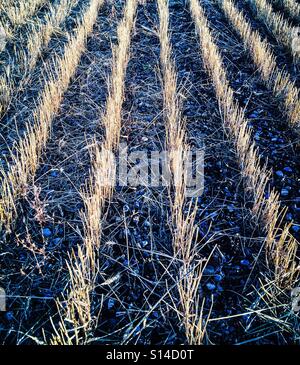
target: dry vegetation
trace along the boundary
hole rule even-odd
[[[70,14],[71,8],[77,4],[78,0],[64,0],[53,5],[49,4],[46,16],[44,17],[38,17],[26,25],[24,31],[22,29],[21,38],[23,31],[26,35],[24,40],[25,46],[24,48],[18,48],[15,46],[12,58],[9,63],[5,68],[0,80],[0,94],[1,98],[0,115],[5,111],[9,104],[12,97],[15,97],[18,91],[22,89],[28,80],[28,79],[44,49],[46,49],[50,41],[51,37],[54,33],[59,31],[59,27],[66,18]],[[19,81],[14,80],[14,75],[19,73],[23,74],[22,77]],[[22,10],[18,10],[17,14],[22,14]],[[26,2],[26,6],[31,2]],[[26,13],[27,14],[24,9],[24,18]],[[14,24],[15,24],[15,21],[10,21]],[[33,3],[37,6],[37,2]],[[34,6],[29,9],[34,9]],[[23,2],[19,4],[22,6]]]
[[[38,101],[38,105],[33,112],[34,118],[34,124],[26,126],[26,135],[12,147],[12,155],[6,169],[1,171],[3,176],[1,184],[2,198],[0,204],[0,219],[2,224],[9,230],[10,225],[14,216],[17,212],[16,207],[16,202],[19,197],[26,193],[26,189],[29,181],[34,175],[39,163],[40,156],[44,147],[47,142],[51,128],[52,119],[59,108],[64,93],[67,89],[70,81],[74,74],[84,48],[87,35],[91,31],[93,24],[89,18],[95,9],[95,5],[90,7],[84,15],[81,22],[73,35],[69,37],[67,46],[64,53],[61,57],[54,55],[53,60],[54,70],[49,71],[48,79],[44,90],[42,91]]]
[[[219,2],[226,15],[242,38],[246,47],[249,51],[260,73],[262,78],[273,92],[275,97],[279,97],[279,99],[283,100],[283,106],[285,107],[289,123],[290,123],[292,128],[294,127],[299,130],[300,116],[300,103],[299,90],[292,81],[288,73],[278,68],[276,64],[276,59],[268,43],[262,39],[257,31],[255,32],[251,30],[251,26],[244,17],[242,13],[237,10],[231,0]]]
[[[293,39],[295,35],[294,28],[290,22],[284,18],[282,14],[275,12],[270,2],[266,0],[248,0],[252,7],[254,12],[261,21],[265,22],[267,26],[274,35],[278,42],[284,46],[290,51],[294,58],[295,62],[299,62],[300,55],[299,50],[293,47]]]
[[[56,0],[4,1],[0,4],[0,26],[5,34],[5,44],[0,55],[0,116],[1,120],[0,209],[0,285],[8,294],[7,312],[0,312],[0,344],[32,343],[57,345],[86,344],[188,344],[195,345],[229,343],[284,344],[299,343],[299,314],[292,311],[291,290],[299,286],[300,192],[299,178],[300,82],[298,73],[299,48],[295,47],[294,23],[300,18],[300,4],[294,0],[276,0],[273,5],[267,0],[216,0],[154,0]],[[144,151],[148,155],[158,149],[168,151],[167,168],[171,184],[160,187],[147,185],[118,186],[118,175],[114,157],[125,141],[131,152]],[[204,186],[202,196],[188,197],[188,174],[185,164],[191,151],[204,145]],[[128,167],[142,161],[131,159]],[[276,157],[279,151],[287,160]],[[236,77],[243,79],[237,87]],[[291,57],[280,51],[287,49]]]
[[[45,2],[45,0],[27,0],[29,1],[22,0],[14,1],[8,0],[1,4],[1,12],[3,12],[5,17],[10,24],[11,29],[14,29],[20,25],[26,23],[30,18]]]
[[[118,27],[118,43],[113,54],[112,74],[109,83],[109,94],[106,106],[106,111],[103,117],[103,123],[105,130],[105,139],[100,147],[96,146],[91,154],[91,158],[93,166],[85,188],[83,192],[84,210],[82,216],[84,231],[83,245],[78,247],[77,258],[74,251],[71,258],[71,265],[67,263],[70,277],[70,289],[67,300],[66,308],[61,304],[62,312],[62,319],[59,326],[60,333],[55,329],[56,334],[51,341],[52,344],[85,344],[92,335],[93,326],[96,326],[99,313],[93,315],[90,300],[91,293],[95,288],[99,267],[98,254],[101,236],[101,222],[104,214],[105,204],[110,200],[113,190],[115,175],[115,167],[110,154],[118,146],[122,114],[122,105],[124,97],[124,81],[128,62],[130,42],[138,1],[134,0],[129,0],[126,5],[122,22]],[[98,10],[94,8],[88,16],[94,15],[94,22]],[[65,322],[74,327],[67,331]]]
[[[275,0],[275,4],[280,6],[291,18],[296,18],[294,19],[299,20],[300,18],[300,4],[295,0]]]
[[[211,36],[205,15],[197,0],[191,0],[191,10],[200,36],[200,40],[204,61],[214,84],[220,108],[222,111],[224,123],[234,141],[242,172],[245,182],[246,189],[253,197],[253,204],[252,211],[255,218],[261,223],[263,228],[266,233],[266,250],[275,266],[275,280],[280,285],[283,281],[288,280],[290,285],[293,283],[295,275],[295,257],[297,249],[297,242],[294,238],[289,236],[289,227],[284,227],[282,234],[279,228],[282,214],[284,214],[280,209],[279,197],[275,190],[270,191],[268,199],[264,198],[266,189],[271,172],[267,170],[265,166],[261,167],[259,156],[255,145],[251,140],[251,135],[242,109],[239,108],[237,103],[234,99],[232,90],[227,80],[226,73],[223,67],[221,58]],[[279,232],[279,241],[277,237]]]
[[[164,116],[166,128],[166,148],[170,154],[170,170],[172,177],[172,184],[174,188],[174,192],[170,189],[169,193],[170,199],[170,205],[172,242],[174,257],[182,262],[179,272],[179,278],[178,289],[180,297],[182,322],[183,320],[187,340],[190,345],[201,345],[205,334],[205,325],[202,318],[201,301],[199,294],[200,283],[203,269],[202,262],[197,262],[196,258],[197,252],[197,226],[195,222],[197,207],[192,201],[189,203],[186,198],[187,190],[187,173],[183,164],[187,160],[190,147],[187,141],[185,129],[186,127],[181,115],[180,106],[181,105],[177,88],[177,75],[174,62],[172,58],[172,52],[169,34],[169,15],[168,4],[166,0],[158,0],[159,19],[160,19],[159,35],[161,48],[161,54],[160,58],[163,77],[163,86]]]

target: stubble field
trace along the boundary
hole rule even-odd
[[[5,293],[6,311],[0,312],[0,344],[123,344],[161,345],[190,344],[299,344],[300,321],[297,302],[300,289],[299,241],[300,237],[300,32],[300,0],[87,0],[2,0],[0,10],[0,286]],[[162,152],[168,152],[167,168],[170,184],[152,184],[140,177],[141,157]],[[201,152],[203,186],[191,197],[184,164],[192,150]],[[112,156],[122,151],[129,157],[126,168],[133,173],[127,184],[119,184]]]

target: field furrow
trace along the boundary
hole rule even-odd
[[[300,4],[295,0],[275,0],[275,5],[277,6],[287,14],[288,16],[297,21],[299,21],[300,17]]]
[[[0,44],[1,70],[0,83],[0,118],[5,111],[13,94],[14,82],[14,76],[18,69],[16,63],[25,61],[23,48],[25,45],[30,29],[34,29],[34,27],[42,22],[44,18],[45,11],[37,12],[37,14],[23,25],[18,27],[14,32],[12,28],[8,23],[8,19],[6,18],[5,13],[2,8],[0,15],[0,38],[1,36]],[[7,5],[7,9],[14,6],[12,3]],[[47,12],[51,6],[46,9]]]
[[[227,26],[226,20],[223,15],[217,8],[211,7],[206,7],[207,15],[218,20],[214,23],[209,23],[210,27],[219,35],[216,39],[216,43],[222,55],[227,72],[227,77],[239,103],[243,108],[251,134],[251,139],[257,146],[259,153],[261,166],[266,165],[271,172],[270,179],[270,187],[275,189],[280,195],[280,201],[283,208],[287,208],[288,212],[283,218],[286,223],[290,223],[293,219],[295,225],[291,227],[291,232],[299,241],[298,222],[299,224],[298,198],[299,194],[297,177],[299,173],[297,160],[299,153],[298,145],[299,143],[299,136],[294,128],[290,129],[286,119],[286,115],[274,97],[274,93],[268,88],[260,75],[255,74],[256,68],[249,65],[252,56],[243,50],[243,45],[237,40],[230,42],[228,40],[231,34],[231,28],[227,29],[221,34],[221,29]],[[267,81],[272,83],[273,78]],[[231,49],[230,54],[227,50]]]
[[[179,272],[178,277],[178,288],[180,300],[180,309],[183,323],[185,328],[186,340],[189,345],[199,345],[203,343],[203,339],[206,331],[206,322],[203,323],[203,310],[205,299],[202,304],[198,295],[205,258],[199,258],[199,249],[201,242],[197,243],[198,235],[198,226],[196,225],[197,203],[188,200],[186,197],[189,186],[185,169],[184,163],[188,160],[191,149],[186,137],[186,126],[182,116],[180,108],[181,102],[177,82],[177,73],[174,62],[172,52],[172,47],[170,43],[169,28],[169,15],[168,2],[165,0],[158,0],[159,19],[160,59],[162,73],[164,118],[166,133],[166,147],[169,154],[170,173],[172,181],[173,189],[169,188],[172,241],[174,259],[183,262],[180,266],[177,263],[175,270]]]
[[[63,0],[54,6],[50,5],[46,12],[31,25],[29,25],[22,30],[25,39],[20,43],[9,45],[7,52],[9,55],[8,62],[2,65],[2,73],[0,77],[1,92],[1,122],[3,126],[3,131],[8,133],[9,139],[13,138],[13,132],[22,134],[22,119],[28,118],[28,109],[32,109],[32,105],[37,102],[37,95],[39,91],[43,87],[49,73],[49,67],[52,67],[51,60],[49,66],[49,59],[55,54],[60,53],[63,46],[63,40],[65,44],[68,39],[67,32],[71,36],[76,25],[80,20],[86,1],[80,2],[78,7],[78,0]],[[16,118],[20,118],[17,125]],[[3,140],[7,135],[3,134]]]
[[[44,89],[39,98],[39,104],[33,112],[33,116],[34,120],[33,124],[26,123],[24,136],[13,147],[12,156],[9,156],[9,162],[7,171],[2,166],[2,179],[1,183],[2,189],[0,211],[1,224],[9,228],[13,218],[17,213],[16,200],[26,193],[26,189],[29,182],[34,176],[40,161],[41,154],[47,143],[51,129],[52,122],[55,115],[58,111],[64,94],[75,72],[85,45],[87,34],[92,30],[93,24],[88,18],[95,9],[95,5],[100,6],[102,2],[91,2],[82,18],[82,22],[78,27],[73,36],[69,38],[69,41],[61,57],[56,56],[53,60],[54,68]]]
[[[160,312],[164,310],[165,316],[169,318],[170,309],[166,308],[166,292],[165,280],[169,278],[167,268],[172,257],[171,247],[164,235],[166,230],[167,196],[167,188],[149,188],[144,176],[139,171],[139,159],[150,151],[162,151],[164,144],[164,127],[161,117],[162,108],[160,86],[158,75],[155,71],[159,63],[159,41],[155,32],[155,25],[157,24],[155,3],[147,3],[138,7],[135,33],[133,37],[125,85],[125,101],[123,107],[123,119],[120,134],[120,151],[122,158],[127,159],[130,166],[136,166],[136,172],[122,178],[111,201],[103,233],[106,238],[106,244],[101,248],[104,255],[105,277],[110,278],[117,277],[110,287],[104,288],[107,298],[104,304],[98,331],[101,342],[107,340],[113,343],[135,343],[160,341],[158,333],[163,333],[163,338],[166,338],[166,326],[164,322],[157,327],[150,324],[156,322]],[[113,329],[110,336],[109,329],[112,325]],[[155,260],[156,256],[162,261]],[[149,327],[142,324],[149,323]],[[140,164],[145,163],[143,159]]]
[[[285,19],[281,14],[275,12],[270,1],[264,0],[247,0],[252,8],[255,14],[260,21],[264,22],[268,28],[272,33],[278,42],[288,49],[292,55],[296,63],[298,63],[300,58],[300,52],[299,47],[296,47],[294,43],[296,37],[298,38],[297,30],[293,27],[291,23]]]
[[[300,243],[300,125],[299,0],[2,0],[0,11],[0,345],[106,345],[94,347],[109,358],[138,361],[151,357],[185,356],[189,345],[273,345],[299,344]],[[145,346],[165,346],[163,351],[144,352]],[[189,355],[194,359],[198,350]]]
[[[94,142],[94,138],[101,139],[99,132],[99,115],[101,102],[105,101],[106,95],[106,74],[110,68],[111,50],[110,40],[116,29],[114,17],[111,12],[107,5],[100,13],[93,31],[93,36],[89,38],[86,51],[81,47],[77,50],[85,52],[75,75],[76,81],[72,82],[65,94],[58,115],[53,121],[53,133],[41,155],[42,161],[37,170],[35,177],[28,182],[27,192],[18,206],[18,227],[9,240],[18,242],[16,254],[26,258],[26,264],[22,267],[26,275],[24,279],[19,274],[14,277],[10,294],[16,296],[14,306],[22,308],[26,303],[23,298],[27,298],[29,290],[36,301],[33,306],[37,305],[41,314],[41,321],[37,322],[31,333],[40,333],[41,327],[45,326],[46,334],[49,329],[49,317],[47,321],[43,318],[43,308],[53,314],[56,308],[55,299],[62,290],[57,287],[53,286],[53,281],[62,288],[66,285],[66,259],[81,237],[80,229],[82,229],[80,211],[84,205],[80,191],[88,177],[90,164],[89,149]],[[90,6],[83,21],[85,25],[84,40],[88,35],[88,31],[95,20],[101,2],[93,2]],[[16,340],[20,343],[28,341],[28,336],[22,336]],[[26,326],[27,320],[16,316],[22,325]],[[41,271],[49,272],[46,276],[40,279]],[[3,270],[7,270],[7,263],[4,259]],[[81,98],[75,97],[80,88]],[[27,317],[31,318],[32,312],[28,311]],[[23,280],[26,284],[24,287],[20,286]],[[40,250],[43,245],[47,246],[45,250]],[[84,162],[80,167],[79,159]],[[56,276],[50,280],[51,275]],[[76,119],[78,124],[74,125]]]
[[[267,196],[265,195],[267,186],[269,182],[270,173],[265,166],[261,167],[257,148],[251,141],[251,135],[242,109],[240,109],[233,95],[233,91],[229,85],[219,52],[212,38],[204,11],[200,4],[197,0],[190,0],[191,11],[199,34],[203,59],[214,85],[220,108],[222,112],[224,120],[224,125],[233,139],[237,153],[245,184],[245,188],[252,194],[253,203],[252,210],[253,215],[261,224],[266,236],[265,242],[267,259],[271,265],[274,265],[274,278],[278,286],[287,289],[294,281],[298,274],[298,267],[296,263],[296,258],[298,246],[297,242],[290,233],[290,225],[288,224],[281,229],[282,216],[286,212],[280,210],[280,204],[277,193],[273,190],[269,191]]]
[[[258,19],[253,12],[253,10],[250,3],[239,0],[235,0],[234,3],[236,8],[241,12],[242,12],[245,18],[250,25],[252,30],[258,32],[263,41],[267,42],[270,46],[273,53],[276,58],[277,65],[282,71],[285,70],[289,75],[292,81],[299,89],[299,64],[294,62],[294,59],[288,49],[278,42],[266,24]],[[295,39],[296,43],[299,38],[296,37]],[[231,39],[234,39],[233,35],[231,35]]]
[[[228,18],[242,38],[245,45],[248,49],[257,67],[261,74],[262,79],[266,82],[267,86],[273,91],[275,97],[278,97],[283,100],[283,105],[286,110],[288,121],[291,124],[292,128],[299,129],[300,119],[300,100],[299,91],[291,80],[289,74],[284,71],[282,71],[277,67],[275,58],[268,44],[262,40],[258,33],[253,32],[249,24],[243,16],[243,14],[236,9],[233,2],[228,0],[219,3]]]
[[[51,341],[52,344],[83,344],[88,342],[97,327],[101,309],[101,299],[99,299],[100,310],[89,304],[98,283],[100,261],[99,252],[102,227],[102,220],[105,213],[105,206],[109,204],[114,187],[115,167],[111,157],[113,150],[118,147],[120,130],[122,122],[122,106],[124,98],[124,85],[130,50],[131,36],[134,29],[135,17],[138,0],[127,0],[123,18],[117,30],[118,43],[113,52],[113,60],[105,111],[102,120],[105,133],[104,139],[100,146],[93,147],[91,155],[93,165],[83,193],[84,209],[82,216],[84,231],[84,241],[82,246],[78,246],[77,250],[72,252],[68,266],[70,278],[70,287],[66,301],[66,306],[61,305],[61,321]]]

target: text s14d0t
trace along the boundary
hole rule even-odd
[[[119,351],[115,349],[112,351],[108,351],[106,355],[106,360],[130,360],[135,363],[141,360],[146,358],[150,360],[192,360],[194,350],[190,349],[191,350],[185,349],[180,350],[172,349],[167,349],[163,350],[159,349],[153,349],[145,352],[139,351]]]

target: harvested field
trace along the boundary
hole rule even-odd
[[[300,163],[300,2],[296,0],[28,0],[2,0],[0,9],[0,345],[176,345],[270,344],[275,345],[298,344],[300,339]]]

